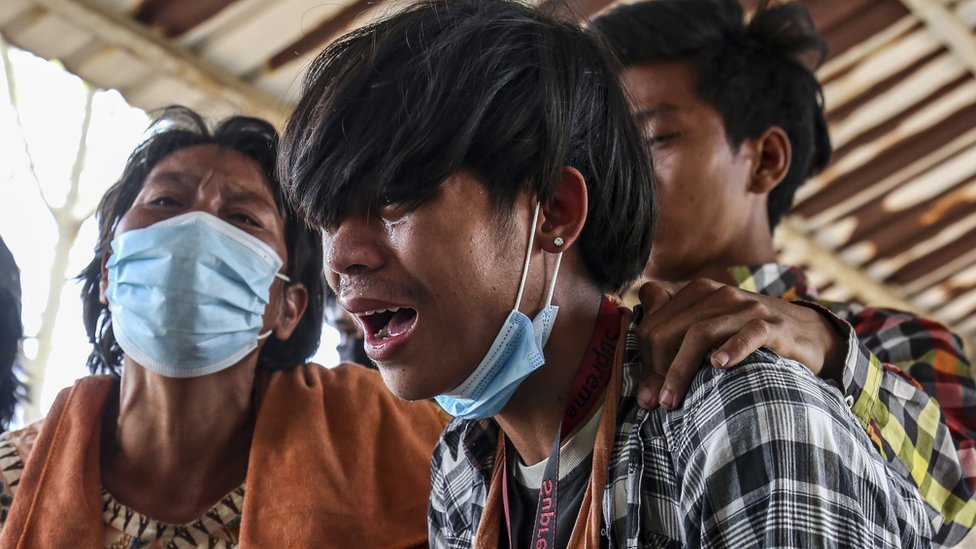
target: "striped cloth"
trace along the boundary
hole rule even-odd
[[[913,548],[930,546],[931,526],[915,488],[885,465],[837,389],[816,378],[804,366],[761,350],[730,371],[703,367],[687,393],[683,407],[672,412],[641,410],[635,401],[640,368],[636,331],[641,315],[638,307],[627,334],[616,434],[602,508],[605,546],[637,548],[678,547],[858,547]],[[493,420],[473,421],[455,420],[447,427],[435,449],[432,470],[433,489],[428,516],[432,548],[470,548],[483,510],[497,445],[497,425]]]
[[[952,546],[958,543],[976,523],[976,380],[960,339],[941,324],[901,311],[820,300],[815,289],[811,288],[803,271],[795,267],[776,264],[765,264],[754,267],[736,267],[730,271],[742,289],[790,300],[814,304],[834,314],[839,328],[848,337],[848,352],[843,376],[844,394],[855,415],[891,468],[918,487],[932,522],[937,545]]]

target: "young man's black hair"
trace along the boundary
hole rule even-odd
[[[578,169],[586,180],[590,208],[581,241],[584,262],[602,289],[614,292],[640,275],[649,250],[655,210],[650,167],[629,116],[625,98],[613,81],[615,71],[606,53],[577,26],[547,22],[513,2],[497,0],[460,0],[453,2],[422,2],[409,7],[403,15],[356,31],[338,40],[315,59],[307,75],[302,97],[282,138],[280,174],[298,209],[314,224],[333,229],[350,208],[353,195],[376,206],[387,200],[414,205],[424,202],[450,174],[467,169],[483,180],[498,211],[507,210],[524,190],[536,193],[544,204],[552,198],[559,172],[565,165]],[[477,60],[469,56],[472,46],[479,49]],[[535,47],[539,43],[553,43],[548,49]],[[441,17],[428,17],[435,10]]]
[[[796,190],[810,177],[823,169],[830,159],[831,147],[824,115],[821,88],[812,71],[826,57],[827,45],[815,30],[807,8],[798,2],[778,3],[762,0],[747,24],[739,0],[654,0],[616,7],[592,21],[591,28],[603,36],[625,66],[687,60],[692,65],[697,81],[696,90],[701,99],[715,108],[722,117],[730,144],[735,149],[747,138],[755,138],[769,127],[778,126],[785,130],[793,146],[791,167],[784,180],[769,193],[768,204],[769,225],[772,230],[791,207]]]

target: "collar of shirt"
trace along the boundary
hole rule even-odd
[[[592,455],[603,408],[603,403],[596,407],[591,416],[581,428],[567,440],[562,445],[559,452],[559,480],[561,481]],[[516,482],[523,486],[537,491],[542,483],[545,469],[549,461],[549,457],[533,465],[525,465],[517,454],[513,460],[515,464],[513,475]]]

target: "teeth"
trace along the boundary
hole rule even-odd
[[[402,308],[398,307],[391,307],[391,308],[372,310],[363,312],[358,315],[362,318],[384,313],[396,313]],[[375,338],[380,339],[384,339],[390,337],[389,329],[385,326],[377,331],[374,335]]]
[[[359,314],[360,317],[371,316],[377,314],[388,312],[395,313],[399,311],[401,307],[393,307],[393,308],[373,310],[364,312]]]

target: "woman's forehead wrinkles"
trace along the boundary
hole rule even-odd
[[[188,163],[179,162],[172,166],[166,166],[158,171],[153,170],[145,184],[178,187],[180,191],[194,190],[201,185],[204,181],[221,183],[219,190],[224,201],[240,203],[258,203],[277,210],[277,207],[269,181],[258,171],[247,173],[242,173],[239,178],[236,172],[229,173],[225,170],[217,170],[217,164],[203,171],[192,165],[179,165]],[[247,182],[252,179],[260,185]]]

